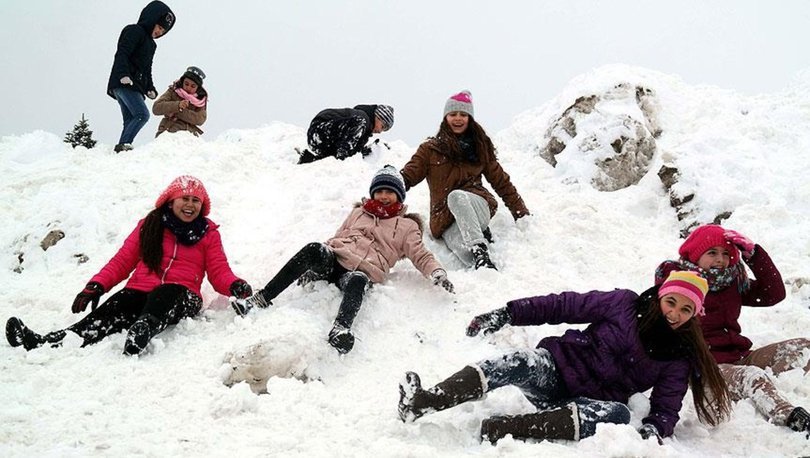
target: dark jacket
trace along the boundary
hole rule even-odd
[[[649,415],[641,421],[654,425],[662,436],[671,435],[678,420],[683,398],[687,390],[690,365],[688,360],[657,361],[648,357],[639,335],[636,304],[637,294],[628,290],[616,290],[609,292],[594,291],[583,294],[571,292],[513,300],[508,303],[513,325],[569,324],[591,323],[585,330],[567,330],[564,335],[542,339],[537,346],[548,349],[554,359],[571,396],[582,396],[594,399],[626,403],[632,394],[652,389],[650,400],[651,408]]]
[[[746,262],[757,279],[748,279],[748,289],[742,292],[739,278],[729,286],[719,291],[709,291],[704,302],[706,316],[701,317],[701,325],[704,338],[709,346],[710,351],[718,364],[737,362],[748,355],[752,346],[751,340],[741,334],[741,327],[738,321],[742,306],[761,307],[772,306],[782,301],[786,296],[785,288],[781,275],[765,250],[757,244],[752,258]],[[677,262],[667,261],[660,265],[658,275],[665,279],[672,270],[682,270]]]
[[[114,98],[113,90],[120,87],[128,87],[121,84],[120,79],[127,76],[134,82],[132,88],[144,94],[151,90],[157,93],[152,80],[152,63],[154,54],[156,50],[156,44],[151,35],[155,25],[169,13],[173,13],[169,7],[160,1],[155,0],[149,3],[142,11],[137,23],[128,25],[121,31],[107,88],[107,94]],[[173,20],[166,29],[164,35],[175,25]]]
[[[376,105],[358,105],[353,108],[331,108],[323,110],[316,115],[311,122],[307,134],[308,139],[312,139],[313,135],[319,135],[320,144],[318,148],[314,148],[313,141],[308,141],[316,154],[321,157],[334,156],[340,159],[344,159],[360,151],[366,144],[373,133]],[[350,132],[359,132],[359,136],[346,135]]]
[[[491,216],[495,214],[498,204],[494,197],[483,185],[481,178],[485,177],[495,191],[503,200],[515,219],[530,213],[512,183],[509,176],[500,165],[495,155],[494,146],[490,145],[485,152],[479,152],[479,162],[473,162],[453,160],[443,146],[443,142],[435,138],[431,138],[420,145],[417,151],[401,171],[407,188],[413,187],[426,178],[430,193],[430,229],[433,236],[438,239],[448,227],[454,222],[454,218],[447,205],[447,197],[450,192],[457,189],[469,192],[481,196],[488,202]]]

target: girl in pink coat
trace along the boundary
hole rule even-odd
[[[209,281],[218,293],[244,298],[252,294],[252,288],[232,272],[223,249],[218,226],[206,217],[210,210],[210,200],[202,183],[192,176],[179,176],[158,197],[154,209],[140,221],[116,254],[90,281],[74,300],[72,307],[73,313],[82,313],[92,302],[92,311],[81,320],[65,329],[52,332],[43,336],[27,328],[19,318],[13,317],[6,322],[6,336],[9,344],[31,350],[44,344],[59,345],[69,330],[84,339],[83,346],[95,343],[109,335],[128,329],[124,353],[130,355],[140,354],[151,339],[169,325],[178,323],[180,319],[197,315],[203,304],[200,289],[203,277],[207,274]],[[96,309],[100,297],[128,277],[127,284]]]
[[[339,353],[348,353],[354,346],[354,336],[349,329],[360,308],[366,288],[371,283],[379,283],[385,281],[392,266],[403,257],[408,257],[419,271],[432,278],[434,285],[440,285],[452,294],[454,285],[448,280],[446,272],[423,243],[421,222],[417,215],[405,214],[407,207],[402,204],[405,198],[405,186],[402,176],[394,167],[387,165],[375,174],[369,189],[371,199],[365,199],[352,211],[333,237],[325,243],[314,242],[306,245],[270,280],[264,288],[246,300],[232,301],[233,308],[243,317],[253,306],[264,307],[272,305],[271,301],[297,279],[302,284],[323,278],[336,285],[345,293],[338,313],[328,337],[329,342]]]

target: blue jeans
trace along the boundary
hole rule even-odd
[[[546,349],[538,348],[517,351],[498,358],[482,361],[477,364],[486,378],[488,391],[504,386],[511,385],[518,387],[530,402],[540,410],[551,410],[573,402],[577,405],[579,411],[580,437],[584,438],[596,433],[596,424],[602,422],[606,423],[627,424],[630,420],[630,412],[628,407],[620,402],[595,400],[583,397],[571,397],[560,374],[552,355]]]
[[[149,111],[145,103],[145,96],[138,91],[134,89],[118,87],[112,90],[120,106],[123,118],[123,128],[118,144],[131,144],[142,127],[146,124],[149,119]]]

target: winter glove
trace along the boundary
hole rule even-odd
[[[120,83],[124,85],[132,86],[133,84],[133,82],[129,76],[125,76],[120,79]]]
[[[663,445],[663,440],[658,431],[656,427],[650,424],[643,424],[641,428],[640,427],[638,431],[641,436],[644,440],[654,437],[657,441],[659,445]]]
[[[448,293],[454,293],[454,287],[447,277],[447,272],[443,269],[437,269],[432,272],[431,276],[434,285],[438,285],[444,288]]]
[[[80,313],[86,310],[88,304],[92,302],[92,306],[91,310],[95,310],[98,304],[100,298],[104,293],[104,288],[99,282],[89,282],[81,292],[76,297],[72,305],[72,313]]]
[[[486,335],[497,331],[506,325],[511,323],[511,314],[508,307],[504,307],[476,316],[469,324],[466,331],[467,336],[473,337],[477,335],[482,331]]]
[[[149,99],[153,100],[157,98],[157,94],[155,90],[149,89],[151,90],[147,91],[146,95]]]
[[[231,295],[239,299],[245,299],[251,296],[253,293],[251,286],[243,280],[239,279],[230,284],[230,289]]]
[[[723,235],[727,241],[733,244],[739,249],[744,260],[749,260],[753,256],[755,247],[754,242],[739,232],[732,230],[726,230]]]
[[[362,157],[366,157],[372,154],[372,149],[368,146],[364,146],[360,151]]]

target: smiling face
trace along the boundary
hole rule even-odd
[[[203,204],[202,200],[197,197],[189,195],[186,195],[170,201],[169,206],[176,217],[185,223],[189,223],[195,220],[200,215]]]
[[[702,269],[707,270],[711,268],[725,268],[729,266],[731,259],[729,251],[725,246],[714,246],[705,251],[698,260],[697,265]]]
[[[695,304],[684,295],[677,293],[669,293],[660,298],[659,303],[661,311],[672,329],[677,329],[691,319],[695,313]]]
[[[469,115],[466,113],[458,111],[454,111],[447,114],[445,118],[446,121],[453,133],[458,135],[463,133],[467,130],[469,123]]]
[[[386,206],[394,203],[398,202],[398,196],[393,190],[385,188],[380,188],[373,193],[372,198],[377,201]]]

